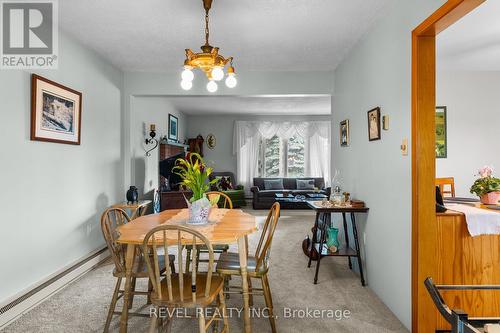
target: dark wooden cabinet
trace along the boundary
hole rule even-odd
[[[190,199],[193,193],[189,191],[168,191],[161,193],[161,211],[169,209],[176,209],[187,208],[186,199]]]

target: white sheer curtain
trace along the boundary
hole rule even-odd
[[[331,126],[330,121],[281,122],[236,121],[234,126],[233,153],[237,155],[237,174],[238,182],[245,186],[247,193],[249,193],[250,188],[253,184],[253,178],[259,175],[258,165],[259,153],[259,146],[262,139],[268,139],[277,136],[283,139],[288,139],[297,135],[303,138],[305,142],[306,170],[306,176],[317,177],[323,177],[326,183],[330,182]]]

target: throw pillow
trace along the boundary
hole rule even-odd
[[[315,183],[313,179],[297,179],[296,182],[298,191],[299,190],[313,190],[315,187]]]
[[[218,183],[219,187],[219,190],[223,191],[227,191],[232,189],[233,187],[231,182],[230,177],[221,177]]]
[[[283,179],[275,179],[271,180],[264,180],[264,186],[265,190],[283,190],[284,188],[283,183]]]

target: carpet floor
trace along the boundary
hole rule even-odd
[[[271,267],[269,275],[278,328],[279,332],[409,332],[402,324],[368,287],[361,287],[359,277],[349,269],[345,258],[327,258],[322,261],[318,284],[313,285],[314,265],[307,269],[307,261],[301,249],[301,243],[305,235],[309,233],[315,215],[310,211],[298,211],[284,210],[275,233],[271,253]],[[111,261],[106,261],[36,307],[2,330],[1,333],[40,332],[102,332],[114,286],[116,281],[111,274],[113,267]],[[178,318],[173,321],[172,332],[198,332],[197,319]],[[149,318],[133,317],[129,321],[129,332],[148,332]],[[269,322],[255,310],[252,322],[254,332],[271,332]],[[234,332],[243,332],[243,320],[233,311],[234,316],[229,319],[230,330]],[[145,297],[137,296],[134,302],[134,309],[148,314],[150,308],[145,305]],[[228,307],[240,308],[242,303],[241,295],[232,295],[227,302]],[[262,297],[254,296],[254,309],[266,307]],[[258,217],[259,223],[264,223],[266,211],[248,211]],[[115,316],[111,324],[111,332],[119,332],[119,317]],[[251,253],[258,241],[259,232],[249,238]],[[146,287],[138,282],[138,289]],[[230,250],[236,252],[237,248],[233,245]],[[233,279],[231,283],[238,284],[238,279]],[[322,312],[312,312],[312,310],[327,310]],[[121,309],[121,299],[117,305]]]

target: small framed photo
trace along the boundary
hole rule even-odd
[[[340,145],[343,147],[348,147],[349,145],[349,120],[346,119],[341,122],[340,123]]]
[[[381,140],[381,126],[380,111],[380,107],[377,107],[367,112],[368,120],[368,133],[369,141]]]
[[[82,93],[32,73],[31,92],[31,140],[36,141],[43,141],[67,144],[80,145],[81,137],[81,121]]]
[[[178,141],[178,118],[175,116],[171,114],[169,114],[168,121],[169,122],[168,129],[168,138],[169,140]]]

